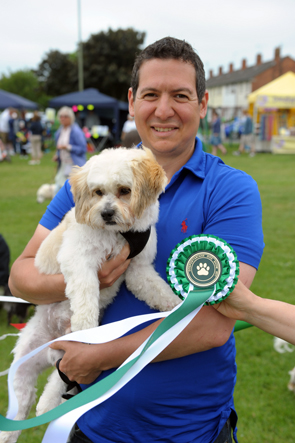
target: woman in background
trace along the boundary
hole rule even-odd
[[[64,106],[58,111],[58,117],[61,125],[55,134],[55,138],[57,150],[54,160],[58,161],[58,170],[55,178],[56,186],[56,194],[63,185],[67,179],[74,165],[83,166],[86,162],[86,156],[87,146],[85,136],[82,130],[75,122],[75,115],[71,108]]]

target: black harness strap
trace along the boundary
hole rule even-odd
[[[151,231],[151,227],[149,227],[146,231],[142,232],[135,231],[121,232],[120,231],[121,234],[126,240],[129,244],[130,248],[130,253],[127,259],[131,259],[137,255],[143,250],[147,243],[149,239]]]

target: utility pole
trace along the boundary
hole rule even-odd
[[[83,67],[83,49],[81,35],[81,0],[77,0],[78,2],[78,75],[79,87],[79,91],[83,91],[84,89]]]

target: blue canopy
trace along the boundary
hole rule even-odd
[[[32,109],[36,109],[38,108],[38,104],[34,102],[24,98],[16,94],[5,91],[0,89],[0,109],[3,109],[11,107],[15,108]]]
[[[74,92],[62,95],[54,98],[49,101],[49,106],[54,108],[58,108],[64,106],[69,106],[69,107],[81,105],[85,107],[89,105],[93,105],[95,110],[110,110],[114,119],[115,117],[116,123],[116,128],[115,132],[118,139],[120,135],[120,118],[119,111],[128,111],[128,104],[120,101],[114,98],[101,93],[95,88],[89,88],[82,91]]]

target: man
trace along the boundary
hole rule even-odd
[[[135,119],[136,125],[144,145],[150,148],[166,172],[169,181],[165,193],[160,196],[160,217],[157,225],[158,239],[158,251],[154,268],[166,279],[166,263],[172,249],[183,239],[194,234],[206,233],[218,236],[229,242],[236,251],[240,262],[240,277],[246,286],[250,286],[262,255],[263,243],[261,224],[261,203],[255,182],[244,173],[228,167],[218,158],[203,152],[200,140],[195,139],[200,120],[206,116],[208,96],[205,87],[205,75],[202,62],[188,43],[169,37],[148,46],[136,59],[132,75],[132,86],[129,91],[129,112]],[[71,443],[86,442],[177,442],[218,443],[231,442],[231,427],[235,428],[236,417],[232,398],[236,375],[234,338],[232,332],[235,321],[225,317],[211,306],[205,306],[189,325],[157,358],[111,398],[82,416],[78,423],[79,428]],[[52,276],[40,275],[34,267],[34,257],[41,242],[73,204],[70,188],[67,183],[49,206],[34,235],[12,268],[10,285],[13,293],[34,303],[48,303],[64,299],[65,286],[62,275]],[[88,345],[64,342],[51,346],[66,351],[59,367],[70,379],[82,384],[83,389],[98,377],[103,378],[120,365],[151,333],[161,321],[160,320],[127,336],[103,345]],[[151,312],[149,307],[134,297],[123,284],[116,299],[105,311],[102,323],[108,323],[132,316]],[[126,245],[118,257],[107,262],[99,273],[102,288],[110,286],[127,267],[129,250]]]
[[[254,157],[255,155],[255,145],[253,131],[253,124],[252,119],[247,109],[243,111],[244,116],[243,121],[243,127],[238,151],[234,151],[233,154],[237,156],[242,154],[241,153],[246,149],[246,146],[250,148],[249,158],[250,157]]]

